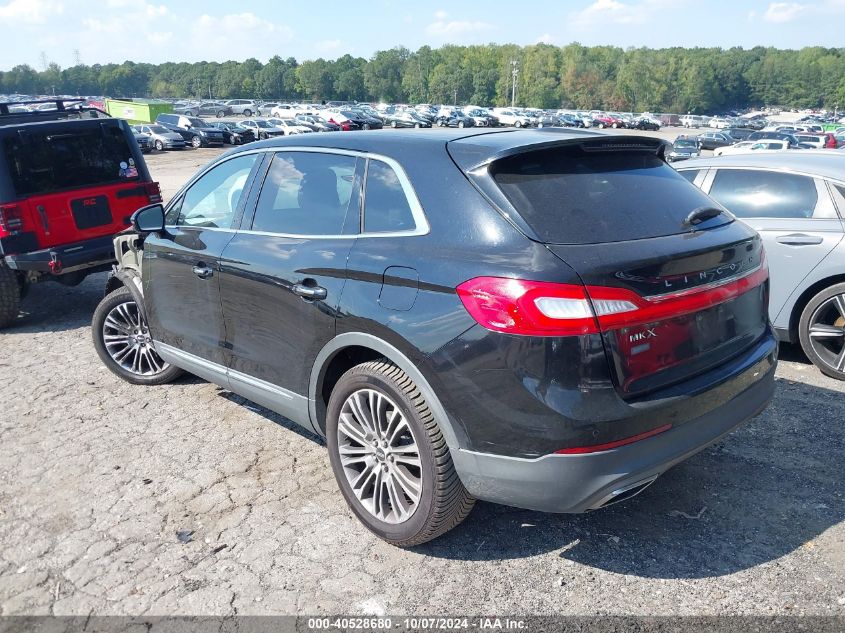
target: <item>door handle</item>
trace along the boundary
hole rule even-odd
[[[198,265],[192,268],[193,273],[202,279],[207,279],[213,276],[214,272],[212,268],[206,266]]]
[[[788,235],[780,236],[776,238],[776,242],[788,245],[815,245],[820,244],[824,241],[822,237],[804,234],[792,234]]]
[[[292,292],[296,295],[309,300],[324,300],[327,296],[327,291],[324,287],[307,285],[300,283],[298,283],[292,286]]]

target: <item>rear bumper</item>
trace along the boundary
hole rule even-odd
[[[10,268],[21,271],[60,274],[95,267],[107,266],[114,261],[113,235],[108,235],[101,237],[52,248],[5,256],[6,262]]]
[[[774,394],[775,351],[771,356],[749,367],[743,374],[750,386],[727,402],[703,415],[660,434],[617,448],[594,453],[561,455],[553,454],[534,459],[519,458],[461,450],[453,452],[453,459],[461,480],[472,495],[483,500],[537,511],[560,513],[578,513],[593,510],[636,493],[668,469],[714,443],[766,408]]]

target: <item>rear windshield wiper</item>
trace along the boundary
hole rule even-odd
[[[723,210],[715,207],[704,206],[695,209],[688,214],[684,221],[684,225],[695,226],[705,221],[713,218],[723,213]]]

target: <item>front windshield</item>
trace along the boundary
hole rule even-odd
[[[697,148],[697,143],[693,141],[687,140],[682,140],[674,142],[674,147],[677,149],[693,149]]]

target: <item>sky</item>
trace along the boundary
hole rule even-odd
[[[212,61],[243,60],[252,56],[264,62],[274,55],[304,59],[333,59],[346,54],[368,58],[376,51],[402,45],[414,51],[422,45],[505,43],[527,45],[542,42],[563,46],[574,41],[587,45],[610,44],[623,47],[720,46],[799,48],[807,46],[839,47],[845,45],[845,0],[816,0],[781,2],[758,0],[573,0],[529,3],[516,0],[482,0],[478,2],[400,2],[393,0],[298,2],[260,0],[219,2],[215,0],[0,0],[0,70],[24,63],[41,70],[45,60],[66,67],[76,63]]]

